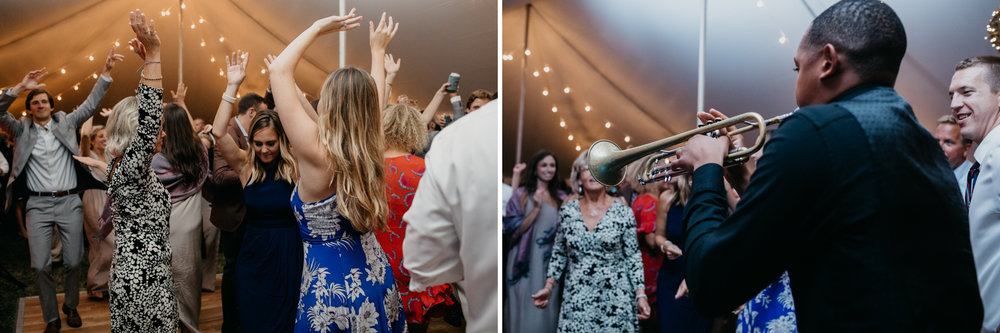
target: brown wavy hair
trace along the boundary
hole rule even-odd
[[[293,152],[290,147],[287,137],[281,124],[280,119],[277,113],[271,110],[258,110],[251,122],[248,139],[252,144],[255,136],[262,130],[269,128],[273,128],[278,138],[279,155],[276,160],[277,164],[275,175],[275,179],[287,181],[288,183],[295,184],[298,178],[298,172],[296,160]],[[248,150],[246,165],[250,167],[242,169],[248,174],[248,184],[252,184],[263,180],[266,175],[265,164],[257,158],[255,149],[251,146]]]
[[[385,143],[377,92],[374,80],[367,72],[355,67],[345,67],[335,71],[328,76],[321,89],[318,107],[318,124],[320,142],[328,151],[328,158],[333,175],[330,185],[335,188],[338,212],[349,220],[354,228],[363,233],[368,231],[385,229],[388,210],[385,186],[384,157]]]

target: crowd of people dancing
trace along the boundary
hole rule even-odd
[[[161,44],[154,21],[138,10],[129,13],[129,24],[136,37],[128,43],[142,61],[136,93],[99,112],[107,125],[94,125],[95,114],[111,82],[114,64],[124,59],[112,46],[99,79],[85,102],[71,112],[56,111],[52,96],[44,90],[45,68],[32,71],[0,97],[0,126],[15,142],[6,203],[16,206],[19,198],[27,198],[22,209],[47,333],[61,330],[50,257],[54,232],[61,243],[62,259],[67,269],[62,310],[70,327],[81,327],[78,292],[84,237],[91,244],[86,288],[92,300],[109,300],[111,332],[198,332],[202,291],[216,288],[216,255],[221,247],[225,260],[222,281],[223,332],[424,332],[431,317],[444,317],[445,323],[474,332],[493,331],[496,326],[496,284],[481,277],[497,274],[495,257],[460,250],[461,239],[483,233],[497,234],[495,208],[479,202],[498,202],[497,191],[481,191],[475,198],[459,190],[469,186],[496,187],[497,172],[476,174],[458,187],[439,177],[468,158],[496,165],[496,134],[479,142],[456,140],[456,132],[496,133],[498,110],[493,93],[477,89],[464,105],[457,88],[446,82],[423,111],[412,106],[405,94],[389,105],[390,88],[402,62],[386,52],[400,25],[384,13],[368,26],[372,60],[369,72],[356,67],[342,67],[328,74],[315,102],[306,100],[293,75],[300,58],[316,39],[333,32],[360,28],[362,17],[355,12],[319,19],[277,54],[264,57],[270,77],[268,92],[235,97],[245,77],[249,54],[239,49],[226,58],[226,83],[212,125],[193,117],[184,100],[188,87],[180,82],[170,104],[164,101]],[[6,110],[23,91],[29,91],[25,105],[31,115],[17,119]],[[455,112],[450,119],[434,119],[438,107],[447,95]],[[470,151],[464,157],[446,152]],[[454,213],[473,208],[473,214]]]

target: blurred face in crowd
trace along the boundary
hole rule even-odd
[[[945,154],[952,169],[955,169],[965,161],[967,157],[967,147],[963,144],[959,126],[954,124],[942,123],[937,126],[933,134]]]
[[[205,124],[205,123],[204,119],[198,118],[197,118],[193,120],[194,128],[194,132],[197,133],[202,132],[204,128]]]
[[[990,130],[1000,124],[1000,91],[994,92],[985,80],[986,68],[982,66],[975,66],[956,71],[953,76],[949,90],[951,101],[950,105],[953,115],[957,119],[962,137],[976,142],[981,143]]]
[[[553,156],[550,155],[545,157],[538,163],[536,171],[537,176],[541,181],[548,182],[552,180],[556,172],[556,162]]]
[[[253,136],[253,148],[257,157],[261,162],[266,164],[275,161],[280,151],[279,148],[278,137],[274,128],[272,127],[266,127],[257,131]]]
[[[34,95],[30,102],[30,113],[35,121],[42,122],[49,120],[51,116],[52,108],[49,101],[49,97],[47,93],[41,93]]]
[[[595,179],[590,172],[588,167],[584,167],[579,174],[580,182],[585,192],[592,191],[603,190],[604,186],[598,182]]]
[[[103,152],[106,147],[107,139],[106,130],[99,130],[94,137],[92,144],[93,144],[93,149],[99,151]]]
[[[477,110],[490,101],[491,100],[483,98],[479,98],[474,100],[470,106],[470,108],[466,109],[466,113],[470,113]]]

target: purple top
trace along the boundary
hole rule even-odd
[[[153,156],[152,162],[151,166],[159,180],[170,193],[172,203],[176,203],[184,200],[197,193],[201,188],[207,178],[210,175],[207,151],[204,153],[201,163],[202,171],[200,179],[194,183],[184,184],[183,180],[184,175],[176,171],[162,152]]]

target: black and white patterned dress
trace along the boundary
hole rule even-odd
[[[167,239],[169,231],[168,221],[171,206],[170,195],[154,174],[150,166],[161,125],[162,111],[162,90],[140,84],[137,93],[139,103],[137,135],[125,150],[117,163],[109,165],[109,182],[108,191],[113,213],[112,221],[117,237],[112,263],[110,283],[110,315],[112,332],[177,332],[177,305],[172,285],[171,260],[171,250]]]
[[[557,332],[638,332],[636,291],[644,288],[643,268],[636,235],[636,223],[631,209],[617,199],[602,217],[593,231],[588,231],[581,214],[579,200],[574,198],[560,208],[560,223],[548,269],[547,276],[563,283],[562,301]]]

